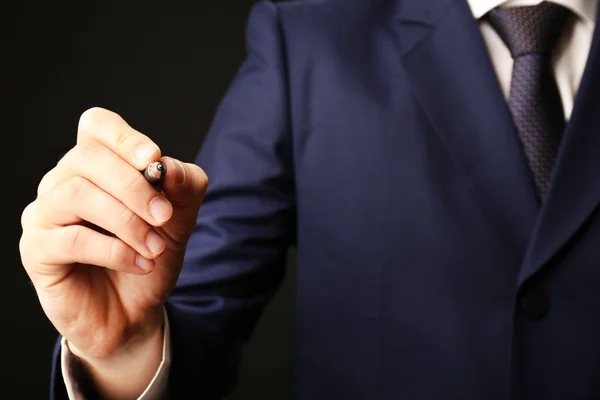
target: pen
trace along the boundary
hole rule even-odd
[[[160,185],[167,171],[167,167],[164,163],[159,161],[156,161],[149,164],[143,172],[144,178],[158,190],[160,191]]]

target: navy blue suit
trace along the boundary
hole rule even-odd
[[[169,399],[213,399],[227,392],[234,385],[237,365],[257,319],[282,282],[287,246],[297,246],[297,301],[293,355],[293,400],[499,399],[600,399],[600,223],[597,210],[600,199],[600,33],[596,35],[546,201],[540,205],[514,127],[477,24],[465,0],[311,0],[277,4],[259,3],[252,9],[247,30],[248,56],[228,91],[196,161],[207,172],[210,182],[177,287],[166,305],[172,329],[173,361],[169,383]],[[55,358],[53,393],[56,400],[65,398],[59,364]]]

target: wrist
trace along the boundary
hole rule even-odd
[[[137,332],[128,339],[118,349],[107,356],[103,357],[88,356],[79,351],[75,345],[66,342],[70,352],[76,357],[95,387],[101,398],[120,399],[136,398],[146,389],[162,362],[164,342],[164,324],[163,311],[159,310],[159,317],[149,316],[149,320],[144,323]]]
[[[73,355],[85,362],[92,363],[99,366],[104,365],[111,366],[116,363],[132,357],[139,353],[141,349],[146,348],[150,342],[154,342],[162,336],[164,328],[164,310],[158,309],[147,314],[144,319],[135,326],[128,329],[121,336],[121,343],[110,351],[96,354],[82,351],[72,342],[68,341],[69,349]]]

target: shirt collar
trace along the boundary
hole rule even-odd
[[[535,5],[540,3],[544,0],[468,0],[469,5],[475,18],[478,19],[485,15],[486,13],[499,6],[514,6]],[[586,22],[591,24],[595,24],[596,12],[599,0],[547,0],[559,4],[569,9],[580,18]]]

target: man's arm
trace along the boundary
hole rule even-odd
[[[69,400],[83,400],[95,396],[93,385],[90,385],[85,369],[69,349],[67,340],[63,337],[60,341],[61,345],[61,368],[67,393]],[[160,400],[166,398],[169,370],[171,357],[170,338],[170,332],[168,318],[165,311],[164,316],[165,320],[164,325],[162,347],[162,359],[150,383],[138,398],[138,400]],[[89,392],[92,392],[91,397]]]
[[[295,229],[295,202],[291,136],[289,131],[287,86],[284,69],[283,46],[277,12],[274,5],[264,2],[256,5],[251,12],[247,29],[247,57],[221,104],[211,129],[196,160],[209,176],[209,187],[198,216],[196,228],[190,239],[183,268],[177,285],[167,304],[172,336],[172,363],[169,384],[170,398],[184,398],[185,393],[199,393],[196,397],[203,400],[220,398],[231,390],[236,382],[238,365],[245,345],[265,306],[277,291],[283,279],[287,250],[294,239]]]
[[[262,1],[252,8],[247,27],[247,57],[220,105],[211,129],[196,160],[209,177],[209,186],[198,216],[196,227],[188,243],[183,268],[176,286],[165,306],[169,321],[172,349],[167,394],[168,399],[189,398],[190,394],[202,400],[220,399],[233,388],[237,378],[237,370],[244,346],[265,306],[278,289],[283,279],[286,251],[293,238],[295,227],[294,188],[283,43],[276,6]],[[55,353],[52,391],[54,400],[68,399],[61,374],[60,347]]]

